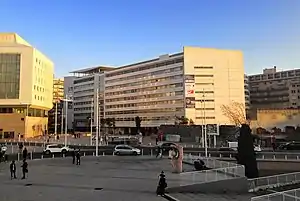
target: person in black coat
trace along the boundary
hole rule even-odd
[[[164,172],[162,171],[159,176],[160,178],[159,177],[159,182],[157,187],[156,194],[162,196],[165,194],[165,189],[167,188],[167,184]]]
[[[23,159],[23,163],[21,167],[22,167],[22,171],[23,175],[22,179],[25,179],[26,177],[26,173],[28,173],[28,162],[27,164],[26,159]]]
[[[23,159],[25,159],[26,161],[28,153],[26,146],[23,151]]]
[[[13,160],[10,165],[10,167],[11,179],[17,179],[16,174],[16,165],[14,160]]]
[[[76,155],[76,165],[80,165],[80,160],[81,154],[79,149]]]

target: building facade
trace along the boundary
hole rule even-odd
[[[53,82],[53,107],[48,113],[48,133],[55,133],[56,130],[56,134],[63,129],[62,128],[62,114],[64,94],[64,79],[60,78],[55,79],[54,77]],[[56,125],[56,129],[55,131],[55,127]]]
[[[61,128],[60,133],[64,133],[65,127],[65,122],[66,124],[65,118],[67,118],[67,130],[68,130],[72,131],[74,128],[73,123],[74,125],[74,115],[73,102],[71,101],[68,102],[67,108],[67,112],[65,111],[66,109],[66,101],[62,100],[61,102],[62,106],[62,115],[61,124],[63,125]],[[77,78],[74,76],[66,76],[68,77],[64,77],[64,99],[73,99],[74,93],[74,80]]]
[[[251,104],[250,100],[250,96],[249,81],[249,77],[246,75],[244,75],[244,83],[245,99],[245,106],[246,110],[249,110],[250,108],[250,104]]]
[[[0,138],[34,137],[43,135],[47,133],[48,117],[48,111],[52,108],[53,102],[53,79],[54,67],[53,62],[23,39],[15,33],[0,33],[0,106]]]
[[[220,106],[229,104],[233,101],[245,104],[243,55],[240,51],[222,50],[205,48],[189,47],[184,47],[181,53],[170,55],[163,55],[158,58],[120,67],[105,73],[105,118],[116,118],[116,127],[135,127],[134,117],[138,116],[142,119],[141,127],[157,127],[163,124],[174,124],[177,116],[183,116],[193,120],[197,125],[206,124],[230,124],[228,118],[224,116]]]
[[[255,109],[273,109],[296,108],[300,108],[300,69],[277,72],[276,65],[274,68],[268,69],[264,69],[262,74],[253,75],[249,76],[249,81],[251,101],[251,107]]]

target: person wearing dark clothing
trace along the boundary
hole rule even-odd
[[[3,154],[2,150],[1,152],[0,150],[0,164],[2,162]]]
[[[156,145],[158,145],[158,136],[156,139]]]
[[[23,144],[19,144],[19,148],[20,152],[20,154],[23,148]]]
[[[23,151],[23,159],[27,160],[25,159],[27,159],[28,152],[26,148],[26,146]]]
[[[76,155],[76,165],[80,165],[80,158],[81,156],[80,151],[79,149]]]
[[[4,161],[7,162],[8,162],[8,154],[4,153]]]
[[[167,188],[167,184],[164,172],[162,171],[159,176],[160,178],[159,177],[159,182],[157,187],[156,194],[162,196],[165,194],[165,189]]]
[[[23,159],[23,163],[21,167],[22,167],[22,171],[23,175],[22,179],[25,179],[26,177],[26,173],[28,173],[28,164],[25,159]]]
[[[74,149],[71,154],[72,154],[72,160],[73,164],[75,164],[75,160],[76,154]]]
[[[10,167],[11,179],[16,179],[17,178],[16,175],[16,165],[14,160],[13,160],[10,165]]]
[[[156,158],[160,157],[161,159],[162,155],[162,149],[159,145],[157,148],[157,153]]]

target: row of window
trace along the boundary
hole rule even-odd
[[[167,61],[161,62],[154,64],[147,64],[143,66],[138,67],[130,69],[128,69],[124,68],[124,70],[116,72],[108,73],[104,76],[108,77],[112,77],[115,76],[122,75],[130,73],[138,72],[142,71],[156,68],[164,66],[171,65],[177,63],[181,63],[183,62],[183,58],[177,58],[179,59],[174,59]],[[150,62],[152,61],[148,61],[146,63]],[[139,64],[135,64],[133,65],[137,65]],[[127,67],[129,67],[128,65]]]
[[[142,95],[126,97],[116,98],[111,99],[107,99],[106,102],[116,102],[120,101],[135,100],[143,99],[154,98],[166,97],[173,96],[183,95],[183,91],[174,91],[176,92],[160,93],[156,94]]]
[[[118,85],[107,87],[105,87],[105,90],[118,89],[128,87],[144,85],[149,84],[153,84],[159,82],[170,81],[179,79],[183,79],[183,75],[177,75],[175,76],[165,77],[163,78],[150,80],[144,81],[140,81],[124,84]]]
[[[109,92],[105,94],[105,96],[109,96],[120,95],[133,93],[146,92],[150,92],[155,90],[166,89],[171,89],[179,87],[183,87],[183,83],[178,83],[174,84],[166,85],[150,87],[136,89],[126,90],[114,92]]]
[[[211,117],[208,116],[204,117],[196,117],[196,119],[215,119],[215,117]]]
[[[293,71],[277,72],[279,73],[271,74],[265,74],[249,76],[249,80],[252,81],[257,81],[271,79],[288,78],[289,76],[289,78],[297,76],[300,76],[300,70],[293,70]]]
[[[213,69],[213,66],[194,66],[194,69]]]
[[[152,76],[161,75],[169,73],[177,72],[178,71],[182,71],[183,69],[183,67],[177,67],[173,68],[165,69],[157,71],[144,74],[141,74],[132,76],[128,76],[121,78],[110,80],[109,80],[104,83],[108,84],[111,83],[124,81],[129,80],[143,79],[142,78],[146,79]]]
[[[39,92],[44,92],[46,90],[44,88],[36,85],[34,85],[34,90],[38,91]]]
[[[94,86],[94,83],[90,83],[88,84],[80,85],[78,86],[74,86],[74,90],[78,89],[89,88]]]
[[[140,117],[142,121],[142,122],[153,121],[166,121],[175,120],[175,116],[173,114],[172,116],[168,116],[156,117],[142,117],[142,116]],[[116,121],[135,121],[135,118],[133,117],[126,117],[122,118],[115,118]]]
[[[74,91],[74,94],[89,93],[93,93],[94,91],[94,89],[89,89],[85,90],[79,91]]]
[[[17,108],[0,108],[0,113],[16,113],[25,114],[29,116],[36,117],[47,117],[48,115],[48,111],[42,110],[41,109],[29,108],[28,113],[27,112],[26,106],[25,108],[15,107]]]
[[[92,101],[84,101],[82,102],[78,102],[74,103],[74,107],[76,105],[92,105]]]
[[[84,83],[85,82],[94,81],[94,77],[89,77],[85,78],[74,80],[74,84]]]
[[[182,107],[180,108],[170,108],[154,109],[148,109],[134,110],[118,111],[107,112],[104,114],[108,115],[112,115],[129,114],[136,114],[140,113],[144,114],[149,113],[168,113],[168,112],[172,113],[179,112],[183,112],[183,108]]]
[[[106,106],[106,109],[115,108],[124,108],[131,107],[148,106],[152,106],[162,104],[183,104],[183,100],[167,100],[165,101],[160,101],[146,102],[136,103],[126,104],[122,104],[110,105]]]

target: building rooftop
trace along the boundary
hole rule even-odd
[[[32,47],[33,46],[29,44],[29,43],[16,33],[8,33],[2,32],[4,33],[0,33],[0,44],[15,44],[28,46]]]
[[[90,74],[102,72],[106,71],[110,71],[116,69],[115,67],[101,66],[97,66],[95,67],[91,67],[77,70],[69,72],[71,73],[78,74],[76,73],[81,74]]]

